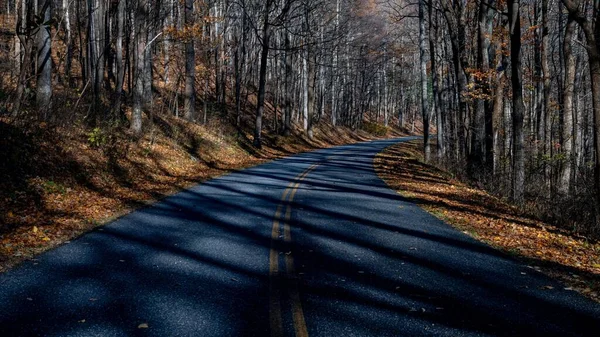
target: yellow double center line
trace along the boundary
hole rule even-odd
[[[276,245],[280,239],[281,228],[283,227],[283,239],[288,245],[291,241],[291,229],[289,224],[291,216],[291,204],[300,184],[309,173],[316,168],[319,164],[313,164],[298,176],[288,186],[284,192],[275,214],[272,228],[270,256],[270,297],[269,301],[271,336],[276,337],[283,336],[283,328],[281,302],[281,294],[278,287],[275,283],[279,281],[279,257],[280,253]],[[308,337],[308,335],[299,293],[292,252],[288,251],[285,255],[286,275],[288,286],[289,296],[292,308],[292,313],[295,335],[299,337]]]

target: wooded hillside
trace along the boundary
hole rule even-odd
[[[436,161],[471,181],[513,201],[517,205],[573,230],[588,233],[598,233],[600,182],[600,127],[600,48],[596,40],[600,31],[598,2],[569,0],[497,1],[493,0],[461,1],[431,0],[412,4],[406,1],[389,3],[395,18],[400,22],[419,24],[419,33],[422,112],[425,121],[432,115],[437,116],[437,134]],[[428,142],[423,149],[428,160]]]
[[[136,133],[142,133],[144,113],[160,111],[204,123],[212,112],[225,110],[224,105],[231,102],[235,107],[234,121],[239,125],[246,119],[255,126],[255,143],[259,146],[266,101],[279,112],[271,123],[275,132],[288,133],[292,120],[299,121],[306,132],[324,116],[334,125],[360,126],[366,115],[387,125],[393,115],[404,121],[410,108],[410,75],[408,71],[414,55],[400,52],[399,38],[391,33],[389,17],[372,3],[364,1],[317,1],[313,0],[255,1],[246,0],[192,1],[45,1],[9,1],[2,6],[5,25],[4,59],[11,64],[4,75],[5,108],[13,117],[32,116],[49,121],[77,118],[76,113],[85,105],[84,122],[92,125],[123,120],[127,101],[131,104],[130,127]],[[255,104],[254,108],[247,110],[248,103]],[[35,94],[35,102],[27,98]]]

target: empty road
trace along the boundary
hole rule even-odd
[[[386,187],[373,170],[373,158],[382,149],[407,138],[354,144],[297,155],[213,179],[130,214],[0,275],[0,336],[499,336],[597,336],[600,329],[600,306],[510,258],[448,226]]]

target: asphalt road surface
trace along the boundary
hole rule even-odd
[[[350,145],[298,155],[220,177],[179,193],[133,213],[0,275],[0,336],[489,336],[600,336],[600,306],[506,256],[449,227],[386,187],[373,171],[373,156],[384,148],[407,138]]]

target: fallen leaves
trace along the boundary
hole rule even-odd
[[[546,273],[558,278],[568,284],[567,288],[577,290],[600,302],[600,244],[591,242],[527,216],[521,215],[516,208],[483,191],[469,187],[454,179],[451,175],[436,168],[420,162],[420,146],[415,143],[401,143],[387,149],[378,155],[375,161],[375,168],[379,176],[391,187],[400,192],[402,196],[420,205],[432,214],[456,227],[464,233],[516,256],[541,262],[543,268],[536,266],[532,268]],[[581,271],[579,276],[565,270],[569,268]],[[552,290],[552,286],[546,286],[543,290]]]

